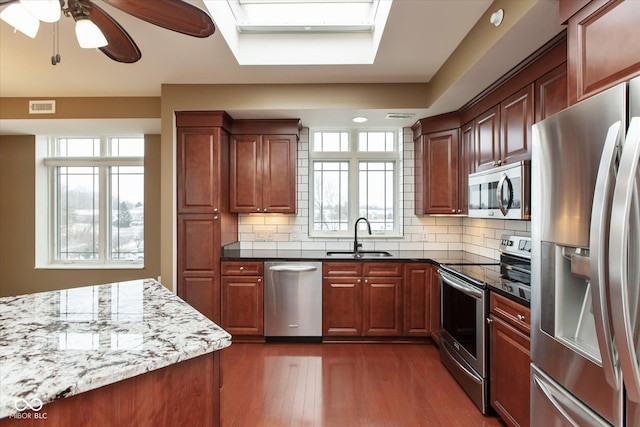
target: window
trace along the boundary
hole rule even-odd
[[[62,264],[68,268],[70,263],[81,267],[94,266],[120,266],[124,264],[142,264],[144,257],[144,138],[140,137],[61,137],[48,139],[47,156],[42,159],[41,165],[46,171],[39,177],[46,177],[46,197],[48,208],[45,220],[41,211],[36,215],[39,220],[38,234],[47,236],[46,247],[37,247],[37,264]]]
[[[396,131],[312,131],[310,145],[310,195],[312,193],[310,211],[310,234],[317,236],[350,236],[353,232],[353,225],[358,217],[365,217],[371,222],[372,233],[385,236],[396,236],[400,234],[399,217],[399,151]]]

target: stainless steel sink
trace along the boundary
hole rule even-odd
[[[351,257],[356,258],[371,258],[388,257],[392,257],[392,254],[386,251],[361,251],[356,252],[350,251],[328,251],[327,254],[328,257],[338,257],[347,258]]]

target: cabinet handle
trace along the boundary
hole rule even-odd
[[[267,208],[265,208],[264,207],[263,212],[267,212]]]
[[[257,212],[260,212],[260,208],[257,208]]]
[[[486,320],[487,324],[491,324],[493,321],[494,320],[490,318],[486,318]]]
[[[218,212],[218,208],[214,208],[214,212]]]
[[[263,280],[261,278],[258,278],[257,282],[259,283]]]
[[[526,316],[524,315],[518,314],[517,317],[518,320],[522,322],[524,322],[526,318]]]
[[[218,216],[216,215],[214,215],[213,219],[216,220],[218,219]]]
[[[357,279],[357,283],[361,283],[361,279]]]
[[[245,270],[244,269],[244,267],[242,266],[238,269],[241,271]]]
[[[456,209],[452,209],[451,211],[452,213],[456,213]]]
[[[462,209],[458,209],[457,213],[458,211],[458,213],[462,213]]]

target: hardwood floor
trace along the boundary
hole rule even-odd
[[[223,384],[221,392],[221,419],[223,427],[286,426],[367,426],[409,427],[414,426],[504,426],[499,418],[483,416],[439,361],[438,350],[434,345],[416,344],[290,344],[280,343],[260,344],[234,343],[222,352]]]

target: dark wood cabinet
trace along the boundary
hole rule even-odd
[[[263,262],[241,261],[223,261],[221,265],[222,272],[221,289],[221,326],[233,336],[243,336],[262,337],[264,333],[264,303]]]
[[[565,63],[536,80],[534,93],[535,117],[535,122],[538,122],[564,109],[568,106],[567,86],[567,64]]]
[[[490,389],[491,405],[505,422],[508,426],[530,426],[530,419],[529,399],[530,393],[529,375],[530,355],[530,309],[495,293],[491,293],[490,300]]]
[[[640,75],[640,50],[637,45],[640,38],[640,27],[637,20],[640,15],[640,3],[636,0],[593,0],[568,19],[568,88],[569,104],[572,105],[619,83]],[[561,0],[561,10],[563,5],[572,2],[567,0]]]
[[[423,166],[424,180],[422,200],[423,199],[422,214],[453,214],[462,213],[459,204],[459,146],[458,129],[431,133],[421,136],[421,140],[423,157]]]
[[[533,93],[534,85],[530,84],[503,101],[500,105],[500,122],[501,126],[500,141],[500,157],[497,163],[502,165],[514,163],[521,160],[527,160],[531,158],[531,127],[533,123],[534,110],[533,106],[534,98]]]
[[[430,311],[430,319],[431,337],[438,346],[440,342],[441,319],[440,312],[440,304],[441,295],[440,280],[438,272],[438,265],[432,265],[431,270],[431,281],[430,286],[431,290]]]
[[[416,215],[433,214],[463,214],[466,203],[466,191],[462,186],[466,186],[466,166],[462,163],[468,160],[469,152],[461,147],[460,140],[459,118],[458,114],[447,114],[420,120],[413,126],[414,154],[414,176],[415,210]]]
[[[296,172],[299,120],[245,120],[234,123],[234,133],[231,143],[231,211],[238,213],[275,213],[292,214],[296,212]],[[287,133],[272,133],[268,131],[278,131]]]
[[[481,171],[505,164],[530,159],[531,155],[531,149],[530,144],[534,110],[533,105],[533,84],[530,84],[479,116],[475,120],[475,171]]]
[[[468,184],[468,178],[470,174],[475,172],[475,124],[473,120],[460,127],[460,139],[461,155],[459,179],[459,206],[464,214],[468,214],[468,193],[469,189]]]
[[[495,167],[500,157],[500,105],[496,106],[482,114],[475,119],[475,171],[481,171]]]
[[[177,134],[177,166],[177,295],[183,299],[216,323],[220,323],[220,252],[223,245],[237,241],[237,215],[229,214],[229,138],[230,118],[225,112],[176,112]]]
[[[354,262],[324,262],[323,267],[323,336],[402,336],[402,263]]]
[[[411,336],[426,337],[431,336],[431,279],[432,281],[431,268],[432,264],[428,263],[406,263],[404,269],[404,277],[403,288],[404,304],[403,308],[404,316],[403,328],[405,336]]]
[[[323,310],[323,336],[362,336],[362,263],[352,262],[323,262],[323,294],[322,298]]]

